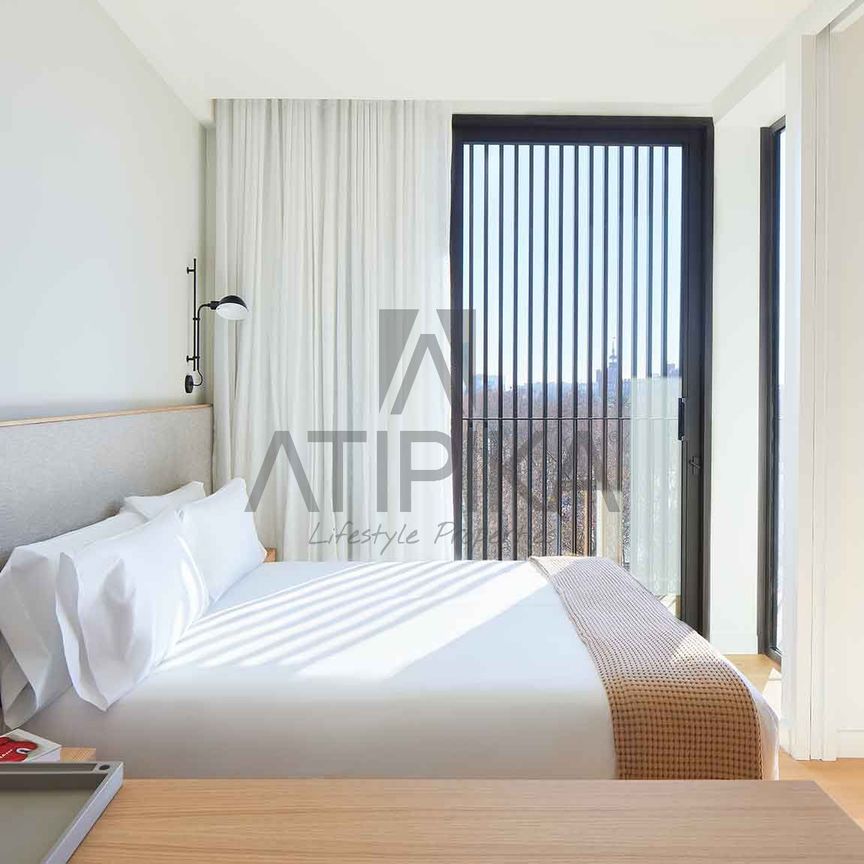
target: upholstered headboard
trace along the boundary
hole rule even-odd
[[[126,495],[161,494],[191,480],[201,480],[210,489],[212,441],[212,408],[208,404],[177,408],[165,408],[29,420],[0,422],[0,567],[15,546],[44,539],[90,524],[115,513]]]

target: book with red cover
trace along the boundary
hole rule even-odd
[[[7,763],[34,762],[55,762],[60,760],[61,748],[59,744],[27,732],[21,728],[0,735],[0,764]]]

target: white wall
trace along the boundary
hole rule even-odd
[[[202,246],[203,198],[203,129],[94,0],[3,0],[0,31],[0,419],[93,410],[183,403],[191,399],[183,393],[191,285],[183,270]]]
[[[825,376],[827,416],[822,419],[826,453],[826,511],[824,515],[826,650],[830,696],[838,756],[864,756],[864,628],[861,621],[864,614],[864,391],[862,387],[862,353],[864,326],[864,98],[864,19],[859,18],[847,28],[830,36],[826,230],[827,236],[826,372]]]
[[[724,653],[756,653],[757,644],[758,537],[759,373],[760,211],[760,128],[776,121],[785,111],[785,78],[782,66],[753,89],[739,104],[717,121],[715,128],[715,214],[712,365],[710,639]]]

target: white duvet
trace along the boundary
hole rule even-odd
[[[130,777],[293,777],[614,778],[615,762],[610,715],[603,685],[590,657],[551,586],[530,562],[424,562],[392,564],[286,563],[262,565],[230,589],[190,630],[163,664],[135,690],[104,713],[79,699],[71,689],[27,724],[29,730],[65,744],[98,747],[99,758],[123,760]],[[767,770],[772,773],[776,749],[776,723],[758,694]]]

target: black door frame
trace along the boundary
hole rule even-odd
[[[712,118],[526,115],[454,115],[451,193],[451,259],[452,309],[463,309],[462,262],[462,215],[463,185],[462,144],[528,143],[643,146],[655,145],[682,146],[683,153],[681,347],[685,434],[682,443],[682,618],[704,636],[708,637],[709,614],[711,366],[713,238],[713,122]],[[452,315],[453,327],[451,342],[452,407],[451,426],[454,475],[453,498],[457,557],[461,557],[462,499],[462,402],[461,398],[463,350],[462,315]]]
[[[770,126],[761,128],[760,147],[760,333],[759,414],[759,493],[758,602],[757,635],[759,652],[780,663],[781,656],[776,644],[777,626],[777,523],[778,419],[776,399],[778,368],[779,328],[778,313],[779,272],[778,268],[780,183],[779,136],[786,126],[785,115]]]

